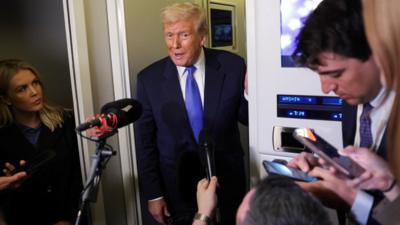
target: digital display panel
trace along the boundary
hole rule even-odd
[[[281,67],[295,67],[294,63],[291,58],[291,56],[296,46],[295,40],[299,32],[303,25],[304,21],[307,17],[318,5],[322,0],[281,0],[280,4],[281,30]]]
[[[322,100],[322,104],[327,105],[341,105],[343,104],[343,100],[339,98],[335,97],[324,97]]]
[[[212,47],[231,46],[233,45],[233,39],[232,18],[232,11],[228,10],[216,9],[211,9],[211,23],[212,43]]]
[[[338,97],[324,96],[315,96],[293,95],[277,95],[277,116],[282,117],[302,119],[314,119],[321,120],[342,121],[342,116],[341,107],[344,101]]]
[[[283,104],[294,104],[292,103],[301,104],[308,104],[315,105],[316,103],[316,97],[308,96],[293,96],[283,95],[279,95],[278,98],[278,103]]]

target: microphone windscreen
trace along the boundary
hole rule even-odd
[[[141,116],[142,112],[142,107],[141,103],[134,99],[130,98],[124,98],[126,99],[121,99],[116,101],[105,104],[101,109],[101,113],[105,114],[112,113],[116,114],[118,118],[118,121],[117,128],[119,128],[134,122],[135,121]]]

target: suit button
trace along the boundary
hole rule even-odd
[[[52,187],[50,184],[48,187],[47,185],[46,191],[47,193],[51,193],[53,190],[52,191]]]

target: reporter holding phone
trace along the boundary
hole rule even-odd
[[[391,113],[389,124],[388,153],[388,163],[384,161],[379,157],[372,154],[365,148],[357,149],[350,147],[339,152],[349,157],[364,167],[367,171],[360,177],[349,182],[356,187],[364,189],[378,189],[384,193],[386,199],[375,208],[373,216],[382,224],[400,224],[400,218],[399,210],[400,206],[400,187],[398,182],[400,179],[400,115],[400,65],[399,61],[400,49],[398,40],[400,39],[400,2],[395,0],[365,0],[363,3],[363,17],[366,29],[367,38],[371,47],[376,60],[381,70],[381,81],[383,85],[387,87],[386,97],[390,95],[389,91],[395,91],[395,98]]]
[[[389,95],[388,101],[383,101],[385,89],[380,82],[380,71],[368,43],[364,30],[364,25],[362,15],[362,0],[356,0],[348,1],[344,0],[323,0],[308,18],[297,39],[298,45],[293,55],[299,63],[304,65],[318,73],[321,83],[321,90],[325,93],[333,92],[344,100],[342,130],[344,147],[348,145],[361,145],[363,137],[361,130],[362,113],[368,104],[374,106],[373,110],[369,113],[371,124],[371,131],[370,142],[375,143],[372,147],[379,156],[386,157],[386,123],[393,100],[393,93]],[[303,188],[309,191],[329,196],[327,203],[336,201],[340,205],[342,198],[347,204],[339,207],[340,220],[344,225],[345,213],[349,214],[347,208],[351,208],[352,215],[357,215],[359,224],[367,224],[372,207],[381,197],[380,193],[370,195],[348,184],[345,176],[335,176],[327,170],[323,169],[317,158],[310,154],[302,153],[289,163],[290,166],[296,167],[306,172],[316,168],[310,175],[317,175],[323,180],[309,184],[302,184]]]
[[[0,162],[4,175],[10,175],[10,164],[16,166],[17,171],[26,169],[27,175],[17,188],[7,190],[0,193],[0,202],[7,225],[34,224],[48,225],[61,224],[72,224],[76,215],[82,184],[80,171],[79,156],[74,129],[74,121],[72,115],[60,107],[47,102],[44,95],[43,85],[35,68],[22,60],[0,60]],[[20,160],[26,160],[27,167],[17,166]],[[46,159],[46,155],[51,155],[50,151],[54,151],[52,159]],[[21,176],[17,172],[14,176]]]

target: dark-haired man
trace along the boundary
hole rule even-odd
[[[297,38],[297,47],[292,56],[298,64],[308,67],[319,74],[321,85],[321,90],[325,93],[333,92],[345,101],[343,108],[343,119],[342,124],[343,146],[352,145],[372,148],[382,157],[386,156],[386,147],[384,133],[392,102],[388,101],[382,104],[383,92],[379,77],[380,72],[372,56],[365,34],[362,16],[361,1],[357,0],[348,1],[344,0],[323,0],[307,19]],[[303,188],[317,192],[321,192],[321,188],[331,190],[341,197],[351,206],[357,220],[361,224],[367,224],[368,215],[373,203],[373,197],[361,191],[349,188],[344,181],[330,175],[325,171],[319,168],[314,171],[315,175],[321,176],[324,180],[310,184],[302,184]],[[318,164],[317,160],[312,154],[302,153],[289,162],[290,166],[297,167],[307,172]]]
[[[236,218],[236,225],[330,225],[332,224],[328,217],[327,213],[321,203],[310,194],[303,190],[290,179],[286,177],[273,175],[270,175],[265,178],[257,185],[247,193],[237,211]],[[198,182],[197,190],[198,212],[205,220],[195,217],[192,225],[204,225],[207,220],[213,213],[217,200],[215,193],[216,185],[217,187],[216,177],[213,177],[210,183],[205,179]]]

